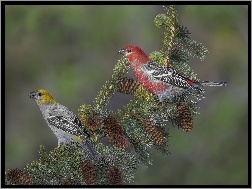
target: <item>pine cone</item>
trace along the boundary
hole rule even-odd
[[[103,127],[105,131],[110,142],[111,142],[116,146],[122,148],[127,148],[129,145],[129,143],[127,139],[124,135],[123,129],[121,127],[114,117],[110,116],[106,118],[105,118],[103,122],[104,126],[105,127]]]
[[[100,116],[96,115],[92,115],[88,117],[86,121],[86,127],[92,131],[94,131],[98,130],[101,126],[101,121]]]
[[[70,179],[66,179],[65,181],[64,179],[63,185],[77,185],[75,181],[76,180]]]
[[[146,130],[152,140],[154,144],[154,145],[158,146],[162,146],[164,143],[164,136],[162,131],[160,127],[152,125],[150,121],[147,121],[145,127],[146,125]]]
[[[192,118],[190,110],[188,105],[184,102],[181,102],[177,103],[177,115],[178,113],[177,122],[178,126],[183,129],[183,131],[189,132],[192,131],[193,125],[193,118]]]
[[[87,185],[91,185],[96,184],[97,178],[97,171],[95,165],[89,160],[85,160],[82,166],[82,174],[83,180]]]
[[[109,185],[122,185],[122,181],[121,174],[118,168],[114,166],[114,167],[111,168],[107,173],[107,181]]]
[[[33,185],[34,183],[34,179],[28,174],[21,170],[16,168],[17,169],[10,169],[7,174],[7,180],[9,180],[12,184],[23,185]]]
[[[125,77],[121,79],[119,85],[117,89],[117,93],[118,92],[125,94],[134,94],[134,93],[139,86],[140,84],[139,82],[131,78],[130,78]]]

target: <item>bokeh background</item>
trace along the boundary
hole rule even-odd
[[[57,146],[56,139],[44,120],[36,103],[27,96],[34,89],[46,89],[60,102],[77,114],[80,104],[91,104],[101,87],[111,76],[113,68],[121,56],[117,54],[118,50],[129,44],[139,45],[146,53],[161,49],[162,43],[163,31],[154,25],[154,19],[157,14],[165,12],[161,6],[30,6],[6,6],[5,11],[5,109],[5,169],[12,168],[24,168],[27,163],[38,159],[38,153],[39,145],[44,145],[48,151]],[[202,42],[208,49],[209,53],[204,61],[193,58],[191,60],[191,66],[200,79],[214,81],[228,81],[228,87],[208,87],[205,94],[206,98],[199,102],[201,116],[194,120],[194,129],[190,134],[169,125],[170,136],[170,155],[165,157],[154,150],[152,151],[153,165],[148,167],[142,166],[137,170],[135,181],[131,184],[167,184],[171,185],[184,184],[248,184],[248,52],[248,6],[224,6],[177,6],[179,22],[190,30],[192,39]],[[131,96],[116,94],[109,104],[108,108],[116,111],[130,100]],[[134,77],[130,71],[129,76]]]

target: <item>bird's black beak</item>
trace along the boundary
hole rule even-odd
[[[36,99],[36,91],[32,91],[34,92],[31,92],[28,96],[33,99]]]
[[[125,53],[125,49],[120,49],[122,50],[119,50],[117,54],[120,54],[125,55],[126,51]]]

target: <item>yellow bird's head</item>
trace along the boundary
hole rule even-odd
[[[50,93],[45,90],[39,89],[40,90],[36,90],[30,93],[29,96],[29,97],[33,99],[38,103],[42,105],[46,105],[51,104],[57,103],[56,102]]]

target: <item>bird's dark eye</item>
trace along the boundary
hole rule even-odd
[[[42,96],[42,94],[40,93],[38,93],[38,96]]]
[[[129,49],[128,48],[127,53],[133,52]]]

